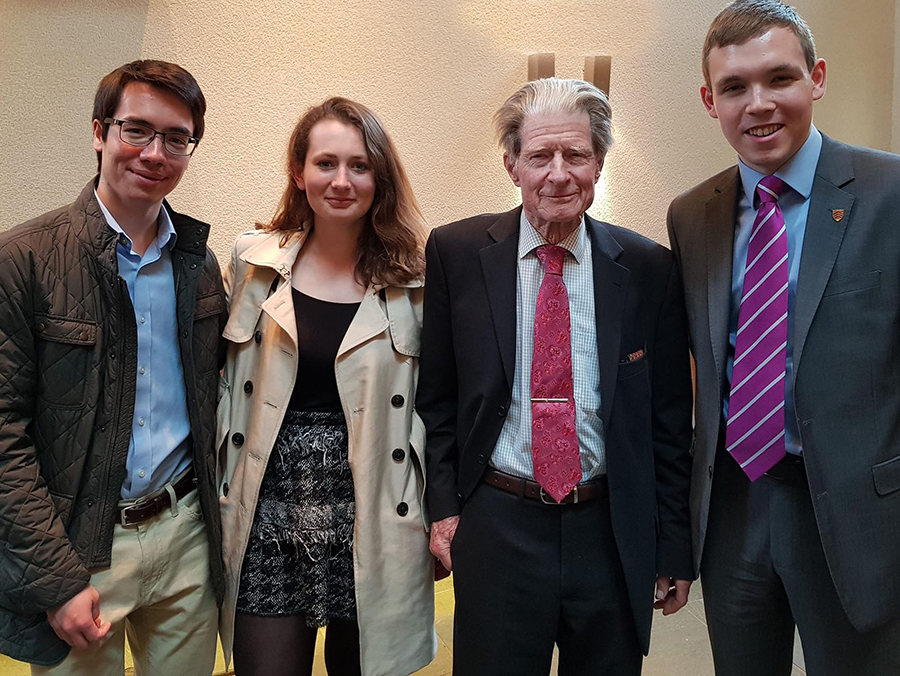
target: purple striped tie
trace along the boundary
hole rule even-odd
[[[760,181],[756,191],[761,201],[750,238],[739,314],[726,433],[726,448],[751,480],[755,481],[785,456],[785,384],[788,296],[788,248],[784,218],[777,199],[787,185],[777,177],[767,176]]]

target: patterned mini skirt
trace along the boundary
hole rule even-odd
[[[288,411],[268,460],[241,572],[237,612],[259,616],[305,615],[309,627],[326,626],[331,619],[351,620],[356,618],[353,557],[352,553],[355,510],[353,483],[348,460],[348,431],[342,412]]]

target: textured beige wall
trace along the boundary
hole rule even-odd
[[[173,206],[214,224],[213,248],[224,256],[237,233],[270,216],[282,189],[285,145],[293,124],[306,107],[336,93],[359,99],[380,113],[398,146],[431,225],[477,213],[507,209],[518,201],[494,143],[489,118],[503,99],[525,80],[528,53],[555,51],[558,75],[580,76],[584,54],[612,55],[612,97],[617,145],[609,155],[593,213],[663,240],[665,210],[672,196],[734,161],[714,121],[706,116],[699,101],[699,52],[706,27],[725,0],[340,0],[0,0],[0,229],[72,200],[95,170],[89,136],[93,88],[107,71],[133,58],[161,58],[181,63],[195,74],[209,99],[207,133],[183,182],[171,198]],[[817,123],[827,133],[847,141],[885,148],[892,146],[894,33],[894,0],[796,0],[818,38],[819,52],[829,60],[829,92],[817,109]]]

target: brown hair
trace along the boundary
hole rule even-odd
[[[271,231],[282,231],[285,235],[282,242],[286,243],[292,234],[314,227],[314,214],[305,193],[296,186],[294,176],[302,172],[307,154],[311,129],[322,120],[333,119],[358,129],[363,139],[375,179],[375,193],[372,205],[367,215],[367,223],[360,237],[356,273],[361,283],[404,284],[424,276],[423,248],[425,237],[424,220],[395,147],[377,116],[365,106],[342,97],[334,97],[306,111],[295,127],[289,143],[287,168],[288,183],[271,223],[256,226]]]
[[[765,33],[773,27],[787,28],[796,35],[802,48],[808,69],[811,72],[816,62],[816,54],[813,36],[809,27],[794,8],[778,0],[737,0],[721,11],[711,24],[704,43],[702,58],[703,75],[707,86],[711,85],[709,78],[708,58],[712,49],[742,44]]]
[[[581,80],[550,77],[528,82],[507,99],[494,115],[494,125],[500,145],[510,159],[516,160],[521,150],[521,127],[529,115],[563,112],[570,113],[585,112],[589,118],[593,151],[601,159],[605,157],[613,142],[611,126],[611,108],[606,94],[594,85]]]
[[[206,110],[206,101],[198,84],[192,75],[182,67],[169,62],[154,60],[137,60],[120,67],[108,74],[101,80],[95,95],[92,120],[97,120],[103,125],[102,138],[106,139],[109,127],[103,120],[114,115],[119,106],[125,87],[132,82],[141,82],[171,93],[185,104],[191,112],[194,127],[192,136],[198,139],[202,138],[204,131],[204,117]],[[102,161],[102,153],[97,151],[98,172]]]

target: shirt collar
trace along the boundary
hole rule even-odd
[[[158,229],[156,242],[161,252],[165,247],[174,248],[177,238],[177,234],[174,228],[171,218],[164,205],[161,205],[158,221]],[[99,197],[95,189],[94,194],[102,212],[108,224],[119,236],[120,241],[124,238],[129,249],[133,249],[133,243],[131,239],[124,231]]]
[[[774,175],[782,180],[806,200],[810,196],[817,166],[822,146],[822,136],[813,124],[810,130],[810,134],[803,145]],[[765,175],[749,167],[740,160],[739,167],[743,190],[750,205],[755,205],[755,194],[758,183]]]
[[[518,258],[523,258],[537,248],[548,243],[536,230],[529,221],[523,208],[521,213],[518,252]],[[585,220],[583,215],[580,225],[563,240],[558,245],[572,254],[577,263],[581,263],[585,255],[586,235]]]

